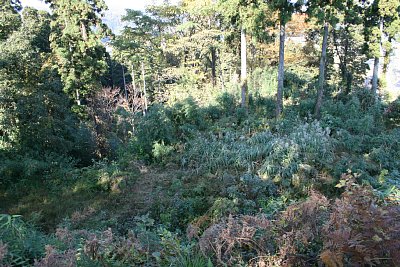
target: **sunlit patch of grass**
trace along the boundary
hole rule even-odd
[[[35,186],[22,191],[17,189],[6,191],[2,191],[0,196],[1,204],[0,208],[2,213],[23,215],[26,220],[32,220],[45,231],[52,231],[62,222],[66,219],[77,226],[85,225],[86,228],[98,228],[111,223],[117,223],[112,220],[114,211],[116,207],[123,212],[129,209],[127,199],[135,199],[131,194],[131,188],[137,179],[137,173],[135,168],[129,171],[121,171],[117,169],[108,170],[98,166],[73,173],[63,179],[35,182]]]

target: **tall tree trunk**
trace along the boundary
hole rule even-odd
[[[315,116],[318,120],[320,117],[320,112],[322,104],[324,92],[325,78],[326,61],[327,55],[327,46],[329,30],[329,26],[327,22],[325,22],[324,29],[323,37],[322,50],[319,69],[318,90],[317,95],[317,99],[315,107]]]
[[[212,79],[213,86],[216,86],[217,80],[216,68],[217,62],[217,57],[216,48],[212,47],[211,50],[211,63]]]
[[[220,66],[219,70],[221,83],[221,88],[223,92],[225,89],[225,82],[222,66],[221,59],[219,55],[217,55],[218,62]]]
[[[142,62],[142,73],[143,83],[144,99],[144,106],[145,104],[144,108],[143,113],[145,116],[148,108],[147,97],[146,85],[145,74],[144,62]]]
[[[134,92],[132,92],[135,96],[136,92],[136,88],[135,75],[134,70],[134,66],[132,63],[132,74],[131,72],[132,80],[132,84]]]
[[[133,99],[131,104],[129,103],[129,99],[127,99],[128,101],[128,106],[130,107],[132,114],[134,114],[135,108],[135,99],[137,96],[137,91],[135,77],[134,64],[132,63],[131,62],[132,70],[131,74],[132,78],[132,82],[133,92],[131,92],[131,97],[133,97]],[[135,131],[134,120],[134,116],[131,116],[132,133],[136,132]]]
[[[345,84],[346,92],[345,90],[346,95],[350,94],[351,90],[351,75],[348,69],[348,53],[350,44],[349,43],[349,36],[350,34],[348,28],[347,26],[345,31],[346,33],[345,44],[343,60],[343,69],[342,73],[343,77],[342,77]]]
[[[382,74],[383,77],[386,77],[388,70],[390,62],[390,55],[392,51],[390,50],[386,50],[388,51],[384,51],[383,61]]]
[[[383,56],[383,64],[382,69],[381,80],[385,81],[386,79],[387,74],[390,62],[390,56],[392,52],[392,48],[391,45],[388,47],[383,47],[384,38],[382,37],[384,36],[383,29],[383,23],[382,21],[380,27],[381,37],[382,35],[381,44],[381,48]],[[387,41],[390,45],[392,42],[393,41],[391,37],[390,38],[389,36]]]
[[[134,107],[135,104],[133,104],[135,101],[136,96],[137,98],[137,92],[136,81],[134,67],[133,62],[132,65],[132,70],[131,74],[132,78],[132,84],[133,92],[131,92],[131,96],[133,96],[133,97],[132,110],[131,108],[132,112],[133,112],[135,108]],[[129,104],[129,101],[128,102]]]
[[[123,78],[124,90],[125,98],[127,99],[128,97],[127,92],[126,81],[125,74],[125,70],[123,65],[121,65],[122,69]]]
[[[380,47],[379,56],[375,55],[374,62],[373,74],[372,79],[372,86],[371,90],[374,96],[377,97],[378,93],[379,72],[380,58],[381,55],[383,50],[382,44],[383,42],[383,21],[382,18],[379,24],[380,34],[381,38],[380,43]]]
[[[243,108],[247,108],[248,102],[247,77],[247,50],[246,37],[246,33],[244,29],[242,27],[241,34],[241,105]]]
[[[374,60],[374,64],[372,80],[372,86],[371,90],[374,96],[375,95],[376,97],[378,90],[378,82],[379,64],[379,57],[375,57]]]
[[[277,99],[276,106],[276,117],[279,118],[282,112],[283,108],[283,103],[284,71],[284,59],[285,39],[285,27],[284,20],[282,17],[280,20],[280,38],[279,43],[280,41],[279,48],[279,58],[278,79]]]

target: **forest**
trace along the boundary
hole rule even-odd
[[[55,267],[152,266],[201,267],[238,266],[258,267],[277,266],[400,266],[400,71],[395,82],[390,75],[392,67],[399,63],[400,35],[400,0],[211,0],[147,1],[145,10],[125,9],[124,14],[111,25],[105,18],[108,8],[105,0],[43,0],[49,11],[24,6],[20,0],[0,0],[0,267],[17,266]]]

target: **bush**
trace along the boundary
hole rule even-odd
[[[261,255],[267,255],[274,248],[271,233],[272,227],[270,222],[262,216],[241,216],[237,217],[229,216],[230,217],[214,225],[205,230],[199,241],[201,251],[206,255],[214,255],[215,258],[218,264],[232,266],[245,263],[251,259]],[[269,244],[271,247],[265,246]]]
[[[230,94],[226,93],[222,93],[217,99],[217,102],[220,107],[221,107],[225,114],[232,114],[235,110],[237,106],[237,102],[234,96]]]
[[[399,97],[394,101],[385,109],[384,114],[385,121],[387,126],[392,127],[398,127],[400,124],[400,97]]]
[[[221,170],[229,168],[235,169],[239,171],[247,170],[254,171],[262,158],[271,150],[270,141],[274,136],[268,131],[257,133],[250,137],[238,132],[225,131],[227,132],[219,132],[217,136],[211,133],[204,136],[199,134],[195,139],[189,141],[186,145],[182,160],[183,166],[194,168],[200,171],[208,170],[210,171]]]
[[[310,178],[315,177],[315,170],[321,170],[330,166],[334,158],[334,150],[335,140],[330,137],[330,130],[322,128],[318,122],[305,123],[293,128],[293,132],[286,135],[273,134],[269,131],[260,132],[250,136],[238,133],[226,132],[218,136],[213,135],[206,137],[200,135],[198,138],[188,142],[182,161],[186,165],[200,170],[207,170],[212,171],[230,168],[241,172],[246,171],[252,173],[256,173],[264,179],[269,179],[274,181],[287,188],[291,187],[310,186],[311,182]]]
[[[324,250],[321,254],[321,260],[328,266],[341,266],[345,263],[352,266],[357,265],[367,265],[398,266],[400,263],[400,210],[397,204],[380,205],[371,188],[366,187],[362,187],[354,183],[354,178],[350,175],[342,176],[343,182],[347,187],[341,198],[336,200],[329,220],[324,229]]]
[[[176,141],[176,131],[170,117],[171,117],[168,110],[158,105],[154,105],[147,113],[145,117],[137,117],[135,124],[135,136],[133,140],[132,139],[129,145],[133,155],[137,156],[139,158],[147,160],[152,160],[153,156],[152,154],[154,143],[163,143],[166,145],[170,145]]]
[[[318,256],[322,249],[323,241],[323,227],[329,216],[329,202],[327,198],[321,194],[312,191],[309,197],[304,201],[290,205],[281,214],[277,215],[276,221],[277,235],[277,255],[279,255],[280,261],[287,266],[314,266],[318,264]]]
[[[164,144],[165,143],[158,143],[156,142],[153,147],[152,154],[157,161],[160,162],[165,163],[168,158],[173,150],[174,150],[173,146],[169,146]]]
[[[0,182],[0,187],[7,188],[19,188],[19,190],[27,189],[29,184],[32,186],[40,182],[65,179],[66,174],[72,170],[75,164],[72,158],[69,158],[58,154],[50,153],[43,154],[39,156],[38,153],[31,153],[23,155],[15,155],[12,157],[9,155],[3,155],[0,165],[0,175],[2,179]],[[24,195],[25,191],[21,192],[15,192]]]
[[[27,266],[33,264],[33,260],[41,258],[45,253],[44,249],[46,244],[52,240],[47,237],[38,231],[32,226],[22,221],[21,216],[2,214],[0,216],[0,265],[9,266]]]

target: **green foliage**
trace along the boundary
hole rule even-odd
[[[81,100],[95,91],[100,88],[100,77],[105,73],[107,66],[105,58],[105,49],[101,42],[101,38],[106,37],[106,26],[101,22],[100,15],[106,9],[106,5],[102,0],[98,1],[79,1],[49,0],[50,6],[52,10],[54,18],[51,23],[52,31],[50,37],[51,47],[53,52],[56,56],[56,60],[58,65],[58,71],[64,84],[64,90],[69,96],[77,101],[77,105],[81,105]]]
[[[44,254],[44,247],[51,239],[42,233],[36,230],[33,226],[26,223],[21,219],[21,216],[16,215],[0,214],[0,235],[1,245],[6,245],[6,253],[0,261],[1,264],[12,266],[29,266],[33,263],[33,259],[41,258]]]
[[[390,127],[398,127],[400,124],[400,97],[396,99],[396,100],[389,104],[389,106],[385,109],[384,113],[384,117],[386,124]]]
[[[261,97],[269,97],[274,95],[276,90],[277,84],[277,70],[274,68],[265,67],[267,68],[256,68],[253,72],[250,77],[249,88],[250,93],[253,93],[257,99]]]
[[[329,129],[323,129],[317,121],[312,123],[306,123],[297,127],[293,132],[287,135],[272,134],[270,131],[261,132],[250,136],[242,135],[238,133],[226,132],[220,136],[210,135],[205,137],[201,136],[188,143],[186,152],[182,160],[191,167],[213,171],[228,168],[233,168],[239,171],[248,171],[258,173],[265,179],[274,181],[286,187],[293,186],[299,186],[299,179],[307,179],[307,174],[311,175],[314,168],[321,169],[330,165],[333,160],[333,146],[335,142],[329,136]],[[283,132],[289,132],[286,130],[280,130]],[[302,175],[306,177],[298,177]]]
[[[170,155],[174,150],[175,149],[171,146],[164,145],[163,143],[155,143],[153,147],[152,154],[154,157],[156,161],[161,162],[166,162],[166,161]]]
[[[62,91],[61,82],[57,74],[51,65],[51,58],[49,38],[50,32],[50,17],[48,13],[30,8],[25,8],[23,12],[22,23],[19,29],[13,32],[5,41],[0,43],[0,53],[2,58],[0,66],[0,95],[1,103],[0,107],[1,155],[2,160],[1,169],[2,179],[1,184],[2,188],[10,187],[17,191],[14,187],[19,188],[21,196],[30,185],[35,186],[39,183],[46,180],[57,180],[65,175],[75,164],[88,165],[93,162],[95,146],[92,134],[87,127],[79,122],[75,115],[71,113],[69,100]]]
[[[313,168],[320,169],[328,167],[333,161],[333,149],[334,141],[329,136],[331,130],[322,128],[317,121],[310,124],[306,123],[298,126],[296,130],[287,136],[273,140],[271,146],[272,148],[259,170],[259,173],[267,179],[271,179],[282,184],[284,187],[300,187],[301,184],[311,184],[307,181],[313,174]]]
[[[354,1],[307,2],[309,16],[317,20],[304,23],[304,18],[296,13],[294,26],[288,22],[304,1],[201,1],[185,0],[174,6],[167,3],[148,7],[145,12],[129,10],[124,18],[125,29],[113,42],[112,85],[116,74],[114,66],[126,65],[129,87],[99,89],[106,69],[105,50],[99,39],[108,34],[99,19],[106,8],[103,1],[49,0],[53,15],[27,8],[19,16],[19,1],[3,1],[0,13],[7,20],[0,27],[0,210],[12,214],[21,214],[32,222],[25,223],[17,215],[0,215],[0,265],[23,266],[221,266],[298,266],[323,265],[332,266],[373,264],[394,265],[398,264],[398,206],[400,202],[400,141],[398,101],[385,105],[369,91],[363,89],[366,57],[376,53],[378,36],[377,21],[384,20],[384,35],[393,38],[398,25],[397,1],[377,1],[371,6],[358,4]],[[279,118],[274,118],[277,66],[277,45],[265,43],[277,35],[276,21],[286,25],[288,37],[301,36],[307,27],[315,33],[305,52],[289,41],[283,94],[285,110]],[[311,115],[315,102],[316,69],[319,38],[318,28],[327,21],[332,25],[328,53],[329,67],[321,119],[315,121]],[[247,108],[239,107],[238,38],[239,29],[249,32],[248,61],[252,73],[248,76],[249,104]],[[387,41],[381,45],[388,51],[392,48]],[[34,225],[40,226],[46,233],[40,232]],[[382,13],[372,14],[376,7]]]
[[[6,40],[8,36],[19,27],[21,23],[21,19],[19,14],[18,13],[22,8],[21,4],[19,0],[3,0],[0,2],[1,4],[0,15],[0,41]]]
[[[57,154],[49,153],[47,154],[43,154],[39,157],[37,154],[15,155],[12,157],[8,155],[1,155],[2,161],[0,165],[0,174],[2,178],[0,185],[2,188],[6,188],[12,185],[18,187],[19,183],[23,188],[27,189],[30,182],[36,183],[35,182],[54,179],[55,180],[60,179],[66,175],[73,168],[74,164],[73,160]],[[24,192],[20,192],[21,195]]]
[[[148,112],[145,117],[139,117],[135,122],[135,137],[130,144],[130,148],[133,152],[136,155],[147,160],[151,160],[152,156],[153,146],[157,143],[162,143],[165,145],[169,145],[175,142],[175,131],[174,126],[171,120],[170,115],[168,110],[160,106],[154,105]]]
[[[228,94],[222,94],[217,100],[217,105],[211,105],[207,107],[201,107],[191,98],[176,103],[170,107],[164,107],[160,105],[153,105],[149,110],[145,116],[138,116],[135,122],[135,135],[133,139],[130,143],[130,148],[133,154],[139,158],[151,161],[158,158],[161,159],[165,155],[170,154],[173,150],[174,145],[193,139],[198,131],[209,129],[213,122],[223,118],[224,113],[234,112],[236,104],[235,98]],[[242,111],[238,110],[236,114],[236,122],[238,123],[246,118],[246,114]]]
[[[263,1],[253,0],[249,1],[233,0],[221,0],[218,4],[218,9],[223,15],[227,22],[233,24],[231,25],[237,29],[244,29],[251,35],[260,37],[264,37],[266,35],[260,29],[264,25],[265,25],[268,19],[266,18],[265,13],[269,11],[267,6]]]

